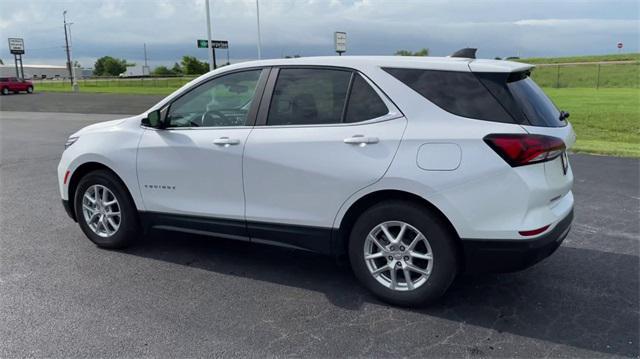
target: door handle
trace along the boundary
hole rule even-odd
[[[376,137],[369,137],[362,135],[354,135],[354,136],[344,139],[344,143],[348,144],[352,144],[362,146],[364,146],[368,144],[374,144],[379,142],[379,139]]]
[[[236,139],[231,139],[228,137],[222,137],[215,139],[213,142],[213,144],[221,146],[227,147],[231,145],[238,145],[240,142],[240,140]]]

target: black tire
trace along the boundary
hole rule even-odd
[[[6,88],[2,88],[2,92],[1,90],[2,95],[8,95],[9,93],[9,89],[5,87]]]
[[[457,275],[458,267],[458,255],[455,243],[455,234],[450,233],[445,223],[427,208],[419,204],[407,201],[394,200],[380,203],[366,210],[355,223],[351,231],[348,248],[350,261],[354,273],[361,283],[375,295],[384,301],[395,305],[415,307],[427,305],[440,298],[446,291]],[[364,251],[365,241],[370,231],[380,224],[389,221],[402,221],[414,227],[421,232],[428,239],[433,255],[433,266],[427,281],[420,286],[412,290],[404,291],[393,290],[378,282],[371,273],[364,258]]]
[[[141,233],[137,210],[129,193],[124,184],[111,172],[107,170],[97,170],[89,173],[80,179],[74,195],[74,208],[77,220],[82,230],[89,239],[95,244],[100,247],[114,249],[124,248],[130,245],[136,241]],[[119,227],[115,233],[109,237],[102,237],[93,232],[87,223],[82,210],[82,200],[86,190],[90,187],[97,184],[106,187],[117,199],[120,211],[120,220]]]
[[[33,92],[33,87],[31,86],[30,85],[27,89],[27,93],[30,94],[34,93]]]

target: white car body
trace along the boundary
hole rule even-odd
[[[232,65],[207,73],[182,87],[143,114],[124,119],[91,125],[72,135],[78,140],[63,153],[58,169],[59,189],[63,201],[73,200],[69,190],[70,179],[80,167],[88,163],[103,164],[122,180],[140,212],[236,221],[239,227],[250,222],[253,226],[248,236],[234,230],[208,234],[265,242],[273,242],[328,253],[336,253],[335,237],[322,237],[323,231],[338,233],[349,211],[358,201],[373,194],[389,191],[420,197],[447,218],[460,240],[530,241],[549,233],[572,212],[574,199],[572,193],[573,175],[570,167],[563,169],[563,156],[540,163],[513,168],[482,140],[485,136],[496,133],[549,135],[562,139],[568,149],[576,140],[570,123],[563,127],[544,127],[476,120],[458,116],[444,110],[408,87],[383,69],[387,67],[466,72],[509,73],[528,70],[533,66],[514,62],[457,58],[365,57],[344,56],[265,60]],[[191,89],[194,85],[218,76],[245,68],[267,68],[282,66],[313,66],[349,68],[363,75],[388,107],[389,113],[385,116],[358,123],[322,125],[250,126],[167,129],[162,130],[141,126],[141,120]],[[326,246],[290,239],[288,234],[296,228],[308,228],[327,241]],[[173,222],[155,225],[160,228],[205,233],[212,232],[199,227],[187,228]],[[292,226],[293,230],[275,228],[284,240],[261,234],[262,224],[273,230],[274,226]],[[349,144],[344,141],[359,136],[375,138],[377,143]],[[239,141],[239,145],[214,145],[214,140],[227,138]],[[549,226],[536,236],[524,236],[520,232]]]

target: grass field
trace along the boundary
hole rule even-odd
[[[177,77],[175,78],[152,78],[122,79],[118,78],[106,79],[82,79],[78,81],[81,92],[100,93],[142,94],[169,94],[196,77]],[[71,92],[69,81],[47,80],[43,81],[36,81],[35,86],[36,90],[48,92]]]
[[[515,61],[533,64],[558,64],[565,63],[588,62],[618,61],[640,61],[640,53],[630,53],[626,54],[614,54],[602,55],[580,56],[559,57],[545,58],[529,58],[519,59]]]
[[[552,98],[559,108],[571,112],[570,120],[577,134],[577,142],[572,151],[577,152],[632,157],[640,157],[640,88],[603,88],[599,89],[589,88],[544,88],[545,92]],[[89,87],[81,89],[85,92],[127,93],[134,94],[169,94],[173,88],[133,87],[106,87],[94,88]]]
[[[577,142],[572,151],[580,152],[631,157],[640,157],[640,89],[603,89],[579,88],[565,89],[545,88],[545,92],[551,97],[559,108],[571,113],[569,120],[572,124],[577,134]]]
[[[532,76],[560,108],[571,113],[570,121],[579,137],[573,151],[608,155],[640,157],[640,62],[630,64],[582,65],[538,66]],[[167,95],[191,79],[188,78],[177,79],[134,79],[88,80],[80,82],[81,92]],[[549,63],[630,60],[640,60],[640,54],[625,54],[584,57],[548,58],[540,62]],[[69,84],[56,81],[46,81],[35,85],[37,91],[69,92],[70,88]],[[539,59],[527,59],[522,61],[535,62]]]
[[[80,92],[89,93],[106,93],[129,94],[138,94],[161,95],[167,95],[176,90],[180,86],[172,87],[132,87],[110,86],[102,86],[98,87],[92,86],[80,86]],[[57,84],[54,86],[47,83],[43,84],[35,84],[36,91],[47,92],[71,92],[70,86],[68,84],[63,87]]]
[[[640,62],[619,64],[615,63],[603,64],[556,65],[541,66],[537,66],[532,73],[532,77],[540,86],[544,87],[565,88],[569,87],[590,88],[640,88]]]

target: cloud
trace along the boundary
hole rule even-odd
[[[634,0],[617,0],[614,6],[606,0],[483,0],[309,0],[260,0],[263,55],[273,57],[290,54],[313,55],[333,54],[333,31],[346,31],[348,35],[348,54],[391,54],[399,49],[416,50],[428,46],[434,54],[445,55],[460,47],[469,46],[479,47],[481,56],[487,57],[512,55],[518,52],[525,56],[533,56],[607,53],[615,50],[610,45],[623,40],[627,51],[638,51],[638,2]],[[87,60],[108,54],[141,62],[142,44],[146,43],[151,57],[157,61],[173,62],[186,54],[207,58],[205,51],[195,48],[195,39],[206,38],[205,0],[54,0],[0,0],[0,36],[24,36],[27,47],[26,63],[35,58],[63,64],[62,10],[67,8],[69,20],[73,22],[74,53]],[[229,40],[231,57],[237,59],[256,57],[256,0],[211,0],[213,38]],[[9,57],[6,47],[0,47],[0,57]]]

